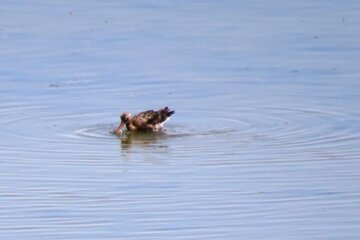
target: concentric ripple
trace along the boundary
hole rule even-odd
[[[265,142],[270,143],[272,147],[283,148],[315,147],[324,148],[330,148],[349,144],[354,140],[359,140],[359,134],[356,130],[356,125],[352,124],[348,126],[347,121],[351,120],[352,116],[348,116],[339,112],[316,110],[318,109],[288,108],[268,108],[249,115],[252,118],[246,120],[251,121],[253,125],[252,133],[263,137]]]
[[[227,141],[242,143],[246,142],[250,145],[261,146],[262,150],[279,150],[311,148],[328,149],[349,147],[352,156],[357,150],[351,147],[358,143],[360,138],[356,122],[353,116],[346,115],[340,111],[330,111],[315,109],[308,109],[296,107],[263,107],[255,110],[249,108],[223,109],[213,109],[202,112],[195,111],[191,112],[177,113],[165,127],[161,134],[155,133],[156,137],[168,138],[179,137],[193,138],[204,137],[216,137],[215,145],[223,145],[223,149],[236,152],[236,149],[228,149]],[[117,122],[105,123],[112,119],[105,119],[98,113],[76,114],[61,114],[54,112],[37,102],[18,103],[4,102],[2,107],[3,115],[1,124],[6,127],[3,131],[4,136],[13,141],[26,142],[30,141],[35,146],[50,144],[73,146],[72,152],[76,152],[77,147],[83,145],[108,145],[120,137],[112,133]],[[5,149],[4,144],[1,151],[10,151]],[[91,125],[88,124],[89,120],[95,123]],[[121,138],[128,138],[125,133]],[[46,151],[55,151],[50,148]],[[234,148],[239,146],[232,144]]]
[[[113,124],[95,124],[97,125],[82,128],[80,129],[75,130],[73,134],[76,136],[78,136],[80,138],[88,138],[107,139],[113,139],[114,134],[111,132],[113,132],[115,128]]]

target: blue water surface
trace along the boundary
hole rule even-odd
[[[141,1],[18,1],[2,0],[0,7],[0,239],[267,239],[360,239],[360,176],[359,169],[360,147],[360,30],[360,1],[354,1],[266,1]],[[158,109],[167,105],[176,112],[162,133],[114,136],[111,132],[119,125],[119,115],[125,111],[133,113],[149,109]]]

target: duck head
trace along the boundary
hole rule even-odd
[[[130,124],[132,117],[130,113],[126,112],[124,112],[123,114],[122,112],[121,118],[120,116],[121,121],[118,127],[115,131],[115,134],[120,134],[122,133],[122,129],[124,126],[125,125]]]

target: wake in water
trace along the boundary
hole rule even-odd
[[[76,130],[74,133],[75,136],[83,138],[89,138],[110,139],[116,137],[116,138],[125,139],[130,137],[135,138],[163,138],[176,137],[197,136],[218,135],[236,132],[236,129],[214,129],[202,127],[202,129],[184,125],[177,125],[171,124],[165,129],[161,129],[155,132],[133,132],[125,130],[120,134],[116,133],[116,127],[112,124],[99,124],[87,127]]]

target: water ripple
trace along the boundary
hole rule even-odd
[[[266,107],[255,109],[239,108],[206,109],[202,112],[198,111],[179,112],[166,127],[163,132],[150,135],[138,134],[132,138],[148,140],[150,138],[161,140],[184,137],[191,138],[207,137],[213,139],[213,144],[225,144],[225,149],[235,151],[228,148],[238,148],[240,144],[234,144],[236,142],[262,146],[262,150],[290,149],[317,148],[345,148],[358,143],[360,138],[359,134],[356,130],[356,125],[346,124],[351,117],[336,111],[327,111],[316,109],[308,109],[293,107]],[[76,152],[76,146],[104,144],[108,145],[117,139],[123,140],[129,138],[128,134],[117,136],[112,133],[117,123],[106,123],[109,119],[99,123],[100,113],[72,114],[59,114],[42,106],[40,102],[5,102],[2,107],[4,116],[0,123],[8,126],[3,133],[7,138],[19,141],[57,145],[74,146],[72,153]],[[16,151],[16,147],[5,145],[0,148],[2,152]],[[52,148],[43,149],[35,147],[31,151],[41,150],[56,153],[60,151]],[[96,123],[87,126],[89,119]],[[357,151],[352,150],[352,155],[356,155]],[[230,139],[232,144],[226,144]]]

